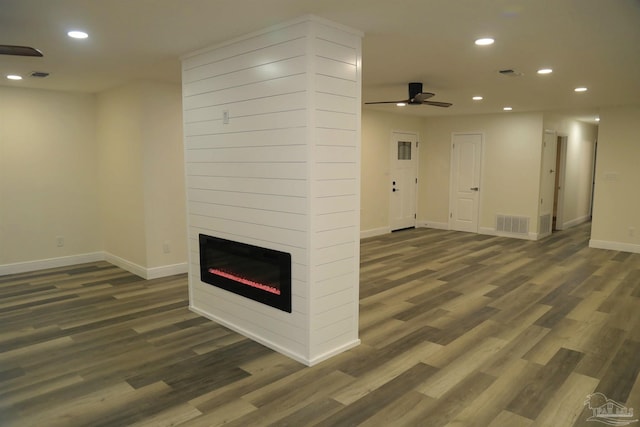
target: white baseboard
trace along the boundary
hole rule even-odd
[[[590,220],[590,216],[586,216],[580,217],[563,223],[562,226],[562,230],[576,226],[586,222]]]
[[[367,230],[362,230],[360,233],[360,238],[362,239],[370,237],[373,237],[390,233],[391,231],[389,227],[381,227],[379,228]]]
[[[448,223],[429,221],[421,221],[423,222],[418,222],[417,227],[426,228],[438,229],[445,230],[449,230],[449,225]]]
[[[290,358],[306,365],[310,367],[310,363],[306,358],[299,354],[291,351],[281,346],[261,337],[222,318],[197,308],[190,304],[188,309],[204,317],[230,329],[261,344]]]
[[[356,339],[345,344],[320,355],[310,359],[306,364],[309,366],[313,366],[330,358],[341,353],[350,349],[356,347],[361,344],[361,339]]]
[[[0,276],[4,275],[21,273],[53,268],[64,267],[79,264],[104,260],[104,252],[94,252],[89,253],[60,257],[15,263],[0,265]]]
[[[145,279],[147,274],[147,269],[144,267],[105,251],[104,256],[104,260],[114,265]]]
[[[362,230],[360,234],[361,239],[387,234],[392,232],[390,227],[381,227],[373,229],[366,230]],[[422,222],[416,222],[416,228],[432,228],[437,229],[448,230],[449,228],[448,223],[444,223],[428,221]]]
[[[148,268],[146,274],[146,279],[153,279],[186,273],[188,272],[188,262],[175,264],[163,266],[158,267]]]
[[[285,348],[269,340],[255,334],[249,331],[213,314],[209,313],[197,308],[190,304],[189,309],[193,312],[213,321],[257,342],[296,361],[308,366],[312,366],[342,352],[359,345],[361,341],[358,339],[341,346],[328,352],[311,359]]]
[[[106,251],[104,259],[108,262],[147,280],[178,274],[185,273],[188,271],[188,263],[182,263],[164,266],[149,268],[144,267],[120,257],[107,252]]]
[[[147,280],[179,274],[188,272],[188,262],[150,268],[143,267],[127,260],[107,252],[95,252],[47,259],[30,261],[0,265],[0,275],[16,274],[53,268],[64,267],[91,262],[106,261]]]
[[[514,238],[526,240],[538,240],[539,236],[537,233],[530,232],[526,234],[520,234],[499,232],[493,228],[484,227],[480,227],[478,231],[479,234],[491,235],[501,237]]]
[[[608,241],[590,239],[589,243],[589,247],[599,249],[604,249],[618,251],[636,253],[640,253],[640,245],[636,244],[620,242]]]

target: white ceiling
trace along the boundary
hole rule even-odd
[[[368,108],[422,115],[496,113],[508,104],[516,112],[531,111],[572,110],[587,119],[597,115],[599,107],[640,104],[640,0],[29,0],[0,0],[0,44],[26,45],[35,47],[45,53],[43,59],[0,55],[0,85],[89,92],[97,92],[136,79],[180,82],[180,55],[307,14],[314,14],[364,32],[363,47],[363,101],[406,99],[408,81],[422,81],[424,90],[437,93],[431,100],[453,102],[453,107],[447,109],[427,106],[397,107],[393,104]],[[83,29],[91,35],[87,40],[72,40],[65,35],[68,29]],[[479,47],[472,42],[481,36],[492,36],[496,41],[493,46]],[[522,77],[505,77],[497,71],[508,68],[524,73]],[[45,80],[27,76],[34,70],[52,73]],[[25,79],[16,83],[3,77],[12,73],[24,74]],[[544,76],[537,75],[536,70],[543,67],[553,68],[554,73]],[[579,85],[590,89],[580,95],[572,90]],[[470,100],[473,95],[482,95],[485,99],[479,102]]]

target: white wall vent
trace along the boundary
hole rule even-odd
[[[499,232],[513,234],[528,234],[529,230],[529,217],[522,217],[498,214],[496,217],[496,231]]]
[[[552,220],[550,212],[549,214],[545,214],[540,216],[540,231],[539,229],[540,235],[546,235],[551,234],[552,230]]]

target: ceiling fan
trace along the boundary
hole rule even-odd
[[[0,55],[12,55],[21,56],[38,57],[42,57],[43,55],[39,50],[28,46],[4,45],[0,45]]]
[[[365,104],[397,104],[420,105],[428,105],[440,107],[451,107],[453,104],[447,102],[429,101],[428,99],[436,95],[434,93],[426,92],[422,92],[423,84],[418,82],[413,82],[408,84],[408,92],[409,96],[408,99],[397,101],[366,102]]]

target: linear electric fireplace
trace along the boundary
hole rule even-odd
[[[199,238],[201,280],[206,283],[226,290],[287,312],[291,313],[291,255],[287,253],[206,235],[200,233]]]

